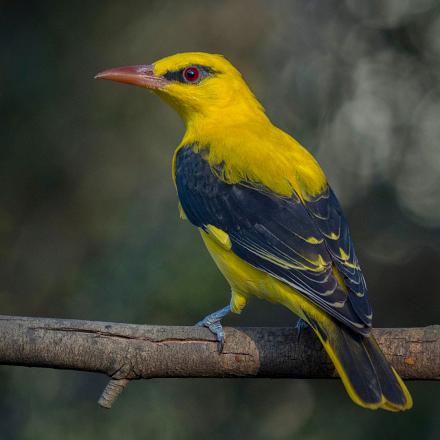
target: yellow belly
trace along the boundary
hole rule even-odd
[[[231,287],[231,308],[234,313],[240,313],[246,304],[247,300],[251,295],[274,303],[278,303],[285,306],[301,318],[306,320],[302,310],[306,311],[311,316],[324,313],[314,305],[292,287],[264,272],[253,267],[213,239],[208,234],[201,230],[201,235],[207,248],[218,267],[221,272],[227,280]]]

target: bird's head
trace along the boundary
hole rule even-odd
[[[198,121],[202,118],[213,120],[215,116],[225,118],[233,114],[235,119],[238,114],[247,113],[247,118],[254,113],[264,115],[263,108],[255,98],[237,69],[226,59],[220,55],[196,52],[173,55],[157,61],[152,64],[121,67],[106,70],[96,75],[95,78],[115,81],[130,84],[149,89],[160,96],[177,110],[187,124]]]

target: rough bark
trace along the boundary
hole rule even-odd
[[[69,369],[104,373],[113,379],[109,384],[100,400],[102,406],[109,407],[130,380],[145,378],[184,377],[251,377],[332,378],[337,376],[330,360],[310,330],[303,330],[299,338],[296,329],[276,327],[256,328],[225,328],[226,340],[223,352],[219,354],[214,336],[206,329],[195,327],[170,327],[54,319],[0,316],[0,364]],[[440,379],[440,325],[420,328],[375,329],[374,334],[388,359],[404,379]]]

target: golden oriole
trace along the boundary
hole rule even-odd
[[[222,348],[224,335],[220,319],[229,312],[240,313],[251,295],[286,306],[315,332],[334,364],[350,397],[358,405],[372,409],[381,408],[392,411],[406,410],[412,407],[411,395],[402,380],[386,360],[371,333],[372,312],[367,297],[367,288],[341,207],[322,170],[312,155],[293,138],[272,124],[238,71],[223,56],[203,53],[181,53],[162,59],[150,65],[141,65],[109,69],[95,77],[149,88],[176,109],[185,122],[186,132],[173,157],[173,176],[179,199],[181,216],[197,226],[212,257],[231,286],[231,300],[229,305],[198,322],[215,333]]]

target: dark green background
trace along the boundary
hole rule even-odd
[[[223,52],[241,71],[276,123],[299,139],[318,157],[345,208],[370,290],[376,326],[421,326],[440,322],[438,286],[440,210],[440,6],[438,1],[275,1],[130,1],[118,2],[2,2],[0,6],[0,185],[0,313],[156,324],[190,324],[228,302],[228,288],[203,247],[195,229],[179,220],[170,167],[172,154],[185,129],[178,116],[159,99],[139,89],[91,79],[99,70],[120,65],[147,63],[180,51]],[[405,414],[366,411],[352,404],[338,381],[260,380],[155,380],[132,383],[109,413],[95,405],[106,379],[93,374],[12,367],[0,367],[0,439],[144,439],[243,438],[270,439],[435,439],[440,437],[440,386],[436,383],[408,383],[416,402],[413,410]],[[226,325],[293,325],[296,319],[284,309],[254,300],[241,317],[226,317]]]

